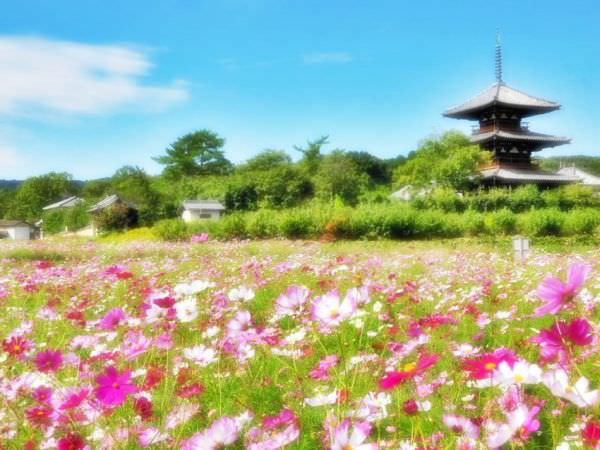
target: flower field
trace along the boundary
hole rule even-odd
[[[508,253],[476,245],[453,249],[442,244],[396,243],[330,243],[279,241],[218,243],[203,236],[188,243],[169,244],[152,242],[119,244],[72,242],[0,244],[0,301],[4,312],[0,317],[0,449],[264,449],[330,449],[341,450],[394,449],[600,449],[600,253],[586,250],[576,254],[536,253],[525,263],[515,262]]]

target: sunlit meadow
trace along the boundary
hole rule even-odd
[[[598,334],[600,294],[600,254],[596,251],[562,254],[535,252],[526,262],[514,261],[510,253],[487,246],[413,243],[219,242],[198,235],[189,243],[172,244],[150,242],[121,244],[55,241],[18,244],[3,243],[0,249],[0,300],[3,312],[0,321],[0,446],[5,449],[271,449],[491,449],[498,448],[557,449],[600,448],[600,350]]]

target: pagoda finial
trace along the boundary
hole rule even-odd
[[[496,79],[498,83],[503,83],[502,76],[502,49],[500,39],[500,32],[497,28],[496,36],[495,59],[495,71]]]

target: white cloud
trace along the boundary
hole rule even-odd
[[[353,58],[351,54],[347,52],[322,52],[320,53],[315,53],[307,54],[303,56],[303,60],[305,64],[329,64],[334,63],[338,64],[351,62]]]
[[[148,109],[161,109],[185,99],[189,96],[184,82],[176,81],[164,86],[143,84],[141,78],[150,72],[152,64],[145,52],[125,46],[113,45],[95,45],[31,37],[0,37],[0,115],[79,114],[93,114],[110,112],[125,107],[136,107]]]

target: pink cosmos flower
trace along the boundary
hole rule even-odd
[[[330,370],[338,364],[339,360],[338,355],[328,355],[319,362],[318,367],[314,369],[310,372],[310,376],[314,379],[323,381],[330,379]]]
[[[35,358],[35,363],[38,370],[42,372],[54,372],[60,369],[63,362],[63,358],[61,352],[57,350],[53,350],[49,349],[38,353]]]
[[[355,296],[347,296],[341,301],[338,290],[333,290],[326,294],[315,298],[313,303],[312,314],[313,319],[318,321],[323,325],[330,328],[337,326],[342,322],[350,317],[355,313],[357,306]]]
[[[126,319],[126,315],[124,311],[120,308],[116,308],[111,310],[102,318],[98,324],[99,328],[106,331],[114,331],[121,322]]]
[[[310,294],[309,289],[303,286],[292,285],[287,288],[286,292],[279,296],[276,301],[276,311],[277,317],[282,317],[295,314],[299,311],[309,298]]]
[[[505,348],[500,348],[491,353],[486,353],[473,358],[468,359],[463,362],[463,368],[468,371],[471,377],[477,380],[479,380],[491,378],[501,362],[506,362],[511,369],[517,361],[517,358],[514,352]]]
[[[209,237],[208,233],[202,233],[194,235],[191,238],[191,242],[194,243],[200,243],[207,242],[209,239]]]
[[[564,362],[568,356],[568,345],[583,346],[590,344],[593,340],[593,331],[589,322],[583,318],[577,318],[568,323],[565,321],[558,321],[552,327],[548,329],[541,330],[539,334],[531,339],[531,341],[540,344],[541,350],[541,355],[543,360],[549,362],[559,359]]]
[[[478,439],[480,434],[480,427],[474,423],[471,419],[463,416],[452,414],[447,414],[443,416],[443,420],[444,424],[454,432],[460,434],[464,435],[470,438]]]
[[[95,389],[96,398],[106,406],[118,406],[124,403],[129,395],[137,392],[137,388],[131,381],[131,373],[127,371],[121,373],[120,374],[116,368],[111,366],[106,368],[104,373],[96,377],[96,382],[98,385]]]
[[[181,448],[183,450],[215,450],[224,446],[232,444],[238,439],[241,429],[240,424],[234,418],[226,417],[222,417],[214,422],[209,428],[204,431],[197,433],[189,439],[184,442]]]
[[[84,440],[79,434],[75,433],[70,433],[63,437],[58,441],[57,446],[57,450],[86,450],[91,448],[86,444]]]
[[[402,383],[412,378],[425,372],[429,368],[435,365],[439,361],[440,356],[436,354],[422,354],[417,362],[418,363],[409,363],[403,366],[402,370],[389,372],[381,379],[379,384],[382,389],[386,390],[393,389]]]
[[[372,425],[367,422],[361,422],[355,423],[351,430],[351,421],[347,419],[333,429],[330,436],[331,444],[331,450],[344,450],[348,449],[359,450],[377,450],[378,448],[377,444],[364,443],[371,431]]]
[[[547,303],[535,310],[535,316],[542,316],[548,314],[555,314],[568,305],[576,295],[585,282],[591,270],[590,266],[583,264],[574,264],[569,268],[568,278],[566,283],[555,277],[549,277],[544,280],[538,288],[538,296]]]

